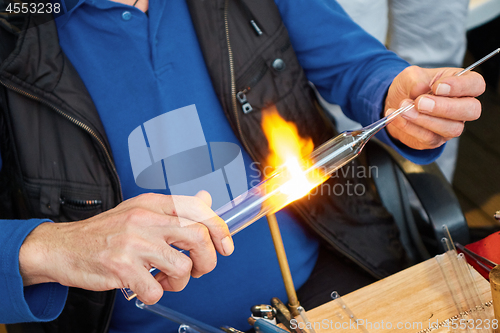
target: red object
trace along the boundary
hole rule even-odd
[[[500,264],[500,232],[495,232],[495,233],[477,242],[466,245],[465,247],[478,255],[488,259],[496,264]],[[465,253],[464,253],[468,261],[481,275],[487,279],[489,279],[489,274],[483,267],[479,266],[475,260]],[[491,265],[486,265],[492,268]]]

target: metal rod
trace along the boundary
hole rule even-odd
[[[271,233],[280,268],[282,276],[286,291],[288,297],[291,314],[295,317],[299,315],[298,308],[300,306],[293,282],[291,273],[285,251],[284,246],[279,227],[275,214],[268,214],[267,217],[268,223]]]
[[[491,58],[492,57],[497,54],[500,53],[500,48],[497,48],[497,49],[493,51],[479,60],[469,66],[460,72],[455,75],[456,76],[460,76],[465,73],[471,70],[480,65]]]

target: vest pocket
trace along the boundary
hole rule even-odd
[[[265,44],[260,46],[261,51],[246,64],[242,64],[236,63],[236,67],[240,66],[243,70],[237,75],[236,84],[236,97],[240,107],[245,114],[255,111],[260,111],[265,108],[275,105],[282,99],[289,95],[298,83],[304,78],[302,70],[292,47],[285,27],[282,25],[268,40]]]
[[[60,200],[60,207],[61,215],[66,216],[68,220],[72,221],[77,220],[85,219],[102,212],[102,201],[98,199],[88,199],[91,197],[87,197],[87,199],[82,199],[82,197],[73,198],[69,197],[61,196],[59,200]]]
[[[29,217],[48,218],[55,222],[64,222],[77,221],[89,218],[103,211],[103,204],[100,189],[95,186],[79,184],[66,184],[66,186],[48,181],[49,182],[25,184],[29,200],[29,205],[32,211]]]
[[[58,197],[59,202],[60,212],[59,216],[64,220],[60,221],[77,221],[89,218],[104,211],[101,198],[98,191],[83,191],[65,190],[63,189],[59,198]]]

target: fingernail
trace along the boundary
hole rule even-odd
[[[432,112],[435,105],[435,101],[429,98],[425,97],[421,98],[418,104],[418,109],[421,111]]]
[[[437,88],[436,91],[436,95],[442,95],[444,96],[449,95],[449,94],[451,90],[451,86],[447,84],[443,83],[439,83]]]
[[[234,245],[232,239],[229,237],[231,236],[226,236],[226,237],[222,239],[221,243],[222,243],[223,250],[225,255],[230,255],[234,250]]]
[[[412,101],[410,100],[405,100],[401,103],[400,108],[404,108],[412,104]]]
[[[406,119],[409,120],[415,120],[418,116],[418,111],[414,109],[416,108],[412,108],[407,111],[403,113],[402,114],[401,116]]]

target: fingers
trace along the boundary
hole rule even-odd
[[[464,127],[464,122],[462,121],[453,120],[435,117],[426,114],[422,114],[413,108],[402,115],[405,119],[413,124],[430,131],[444,138],[452,138],[460,136],[463,131]]]
[[[144,303],[149,305],[157,303],[163,295],[164,290],[162,285],[145,269],[143,270],[138,270],[134,276],[130,278],[129,277],[130,283],[128,287],[132,290],[137,294],[137,298]]]
[[[217,259],[215,248],[208,228],[198,222],[189,226],[176,229],[171,232],[166,239],[167,243],[189,251],[190,259],[192,263],[192,268],[190,268],[191,275],[194,277],[199,277],[211,271],[215,268]],[[158,268],[168,274],[170,272],[158,266]]]
[[[433,92],[439,95],[426,94],[418,96],[414,102],[414,107],[406,112],[388,127],[389,134],[412,148],[421,149],[436,148],[451,138],[460,136],[464,129],[464,122],[478,119],[481,114],[481,104],[474,96],[480,95],[484,90],[484,83],[482,77],[476,73],[467,73],[460,77],[448,77],[446,71],[438,71],[432,81]],[[406,99],[401,103],[400,107],[407,105],[411,100]],[[387,110],[387,114],[393,110]]]
[[[214,245],[218,252],[225,256],[231,255],[234,250],[234,246],[230,232],[226,224],[206,203],[211,203],[211,198],[207,191],[201,191],[195,196],[183,196],[175,195],[169,196],[158,194],[144,194],[136,197],[136,204],[146,206],[150,209],[155,211],[164,215],[180,217],[179,222],[183,227],[197,222],[203,224],[208,228]]]
[[[417,149],[432,149],[440,146],[446,142],[447,138],[440,135],[428,129],[418,125],[412,121],[408,120],[402,116],[396,118],[392,123],[388,125],[387,129],[391,136],[410,147]],[[412,109],[406,112],[416,111]],[[393,111],[389,109],[390,113]]]
[[[210,209],[211,197],[207,191],[201,191],[195,196],[169,196],[157,194],[143,194],[127,203],[128,211],[137,216],[128,220],[136,221],[136,228],[141,227],[144,233],[160,236],[157,241],[153,241],[152,237],[148,235],[148,240],[153,246],[146,251],[141,251],[143,260],[142,266],[150,265],[159,269],[162,273],[157,274],[155,282],[162,290],[171,291],[180,291],[187,285],[190,276],[199,277],[215,269],[217,258],[216,251],[224,255],[230,255],[235,249],[226,223]],[[170,246],[171,245],[189,251],[189,257]],[[152,301],[157,294],[153,296],[144,296],[138,297],[145,302],[142,298]]]
[[[209,207],[211,199],[207,192],[202,192],[196,197],[176,197],[177,203],[171,195],[147,194],[127,200],[114,208],[85,220],[73,223],[44,224],[35,229],[27,239],[20,251],[20,268],[23,278],[28,283],[57,282],[63,285],[98,291],[127,287],[134,291],[145,304],[153,304],[161,298],[163,290],[180,291],[186,286],[191,276],[198,277],[211,271],[216,265],[217,257],[216,250],[225,255],[230,254],[234,249],[227,225]],[[43,271],[31,269],[32,264],[24,259],[24,253],[30,253],[29,257],[41,261],[44,267]],[[148,271],[153,266],[164,272],[154,279]],[[190,257],[169,245],[171,244],[190,251]],[[32,255],[29,248],[38,248],[39,257]],[[39,248],[45,249],[51,260],[44,260],[45,256]],[[31,276],[36,274],[44,279],[34,281]],[[51,272],[45,276],[39,273]],[[71,267],[64,270],[59,267]]]
[[[471,71],[459,76],[453,76],[441,77],[433,82],[431,87],[434,94],[440,96],[459,97],[463,97],[467,96],[472,97],[476,97],[480,95],[484,92],[486,87],[484,79],[479,73]]]
[[[217,261],[216,250],[223,255],[230,255],[234,249],[232,238],[225,222],[210,209],[211,198],[208,192],[202,190],[195,196],[169,196],[154,194],[148,194],[138,197],[135,204],[150,207],[147,215],[143,210],[140,214],[141,225],[153,229],[153,234],[163,235],[163,242],[155,245],[157,246],[156,255],[147,255],[145,263],[150,263],[166,275],[161,281],[164,290],[174,291],[183,289],[188,281],[190,276],[199,277],[213,270]],[[178,247],[189,252],[189,257],[172,248],[168,244]],[[150,215],[149,222],[143,221]],[[188,260],[189,264],[182,261]]]
[[[218,252],[225,256],[232,254],[234,247],[233,241],[226,223],[207,206],[204,200],[208,200],[209,193],[205,191],[201,191],[195,197],[181,196],[172,196],[175,208],[176,215],[180,217],[181,225],[191,224],[191,221],[198,222],[204,225],[208,228],[212,240]]]
[[[161,286],[164,291],[171,291],[175,292],[183,290],[184,288],[187,284],[188,283],[184,284],[178,280],[178,279],[168,275],[163,272],[160,271],[159,273],[155,275],[155,278]]]
[[[429,95],[422,95],[415,100],[416,109],[421,113],[440,118],[461,121],[472,121],[478,119],[481,114],[481,103],[476,99],[472,97],[453,98]]]

